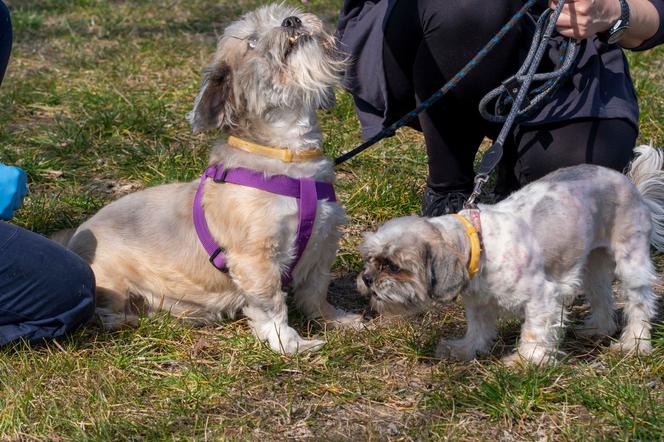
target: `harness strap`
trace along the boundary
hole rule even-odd
[[[297,251],[294,263],[295,264],[300,260],[305,250],[312,233],[316,214],[318,196],[316,186],[316,181],[308,178],[299,179],[300,183],[300,198],[298,199],[299,213],[299,221],[297,233]],[[282,283],[289,284],[292,278],[292,271],[293,265],[286,274],[286,280],[282,279]]]
[[[204,183],[209,177],[218,183],[226,182],[254,188],[271,193],[298,199],[299,219],[296,241],[296,257],[282,277],[282,285],[291,283],[293,270],[299,261],[312,234],[315,219],[318,200],[337,201],[332,183],[316,181],[309,178],[296,179],[283,175],[267,176],[262,172],[240,167],[228,169],[224,169],[223,164],[209,166],[203,173],[193,202],[193,216],[194,224],[199,240],[210,257],[210,261],[214,267],[223,272],[228,272],[225,254],[225,249],[217,244],[209,230],[202,205],[202,199]]]

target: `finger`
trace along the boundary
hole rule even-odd
[[[556,27],[559,28],[569,28],[573,27],[573,23],[571,17],[568,15],[563,15],[561,14],[558,19],[556,23]]]

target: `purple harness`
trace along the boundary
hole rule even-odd
[[[218,245],[210,233],[201,204],[204,184],[207,178],[211,178],[217,183],[229,183],[241,185],[280,195],[296,198],[298,202],[299,214],[299,221],[296,240],[297,252],[294,260],[282,277],[282,285],[286,286],[291,282],[293,269],[299,261],[311,236],[316,214],[318,200],[328,200],[335,203],[336,199],[333,185],[329,183],[306,178],[295,179],[284,175],[275,175],[268,178],[261,172],[241,167],[226,169],[221,164],[209,166],[202,175],[193,203],[193,217],[195,229],[201,243],[210,257],[209,261],[219,270],[226,273],[228,269],[225,257],[224,248]]]

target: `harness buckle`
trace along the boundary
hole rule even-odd
[[[229,271],[228,267],[224,264],[222,267],[218,267],[215,263],[214,261],[217,256],[221,253],[225,253],[225,249],[223,247],[219,247],[209,256],[209,261],[212,265],[223,273],[228,273]]]
[[[221,173],[217,177],[218,170],[215,170],[215,175],[214,173],[213,181],[216,183],[221,183],[225,182],[226,177],[228,173],[228,169],[222,166],[222,168]]]

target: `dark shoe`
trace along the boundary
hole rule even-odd
[[[433,217],[456,213],[463,209],[463,205],[470,194],[459,192],[443,192],[439,193],[429,187],[427,187],[423,196],[422,203],[422,215],[426,217]]]

